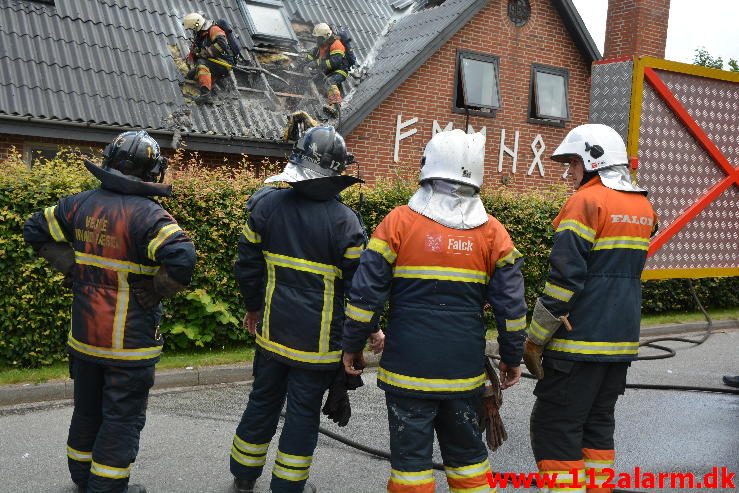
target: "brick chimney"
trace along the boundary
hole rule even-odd
[[[610,59],[621,58],[634,55],[664,58],[670,6],[670,0],[609,0],[608,7],[604,53],[604,59]]]

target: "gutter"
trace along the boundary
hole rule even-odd
[[[0,114],[0,133],[33,137],[58,138],[79,141],[88,141],[104,143],[109,143],[118,133],[135,129],[142,129],[156,137],[162,147],[172,149],[171,143],[175,134],[173,130],[156,129],[113,125],[107,125],[85,122],[75,122],[59,120],[50,120],[27,116]],[[178,133],[178,137],[186,141],[190,150],[232,154],[241,154],[282,158],[286,158],[292,146],[287,143],[263,139],[251,139],[240,136],[219,135],[207,136],[202,134],[187,132]],[[85,130],[84,135],[79,132]]]

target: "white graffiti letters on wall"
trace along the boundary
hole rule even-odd
[[[503,164],[507,157],[512,160],[511,172],[516,174],[519,154],[520,131],[514,130],[513,134],[513,148],[509,147],[510,142],[506,142],[506,129],[501,129],[500,145],[498,158],[498,172],[503,172]],[[395,133],[394,158],[395,163],[400,162],[400,142],[418,133],[418,128],[408,128],[418,123],[419,117],[414,117],[404,121],[402,114],[398,114]],[[542,136],[538,133],[530,144],[533,157],[526,174],[531,176],[536,169],[540,176],[545,176],[545,171],[542,158],[546,149],[546,145]],[[432,136],[440,132],[454,130],[454,122],[448,122],[442,127],[438,120],[433,120],[431,130]],[[482,127],[479,131],[483,136],[487,136],[487,127]],[[474,133],[475,129],[471,125],[467,125],[467,133]],[[523,160],[529,158],[522,155]]]

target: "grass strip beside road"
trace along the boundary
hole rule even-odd
[[[252,361],[254,356],[254,348],[248,347],[241,347],[218,350],[206,350],[171,352],[164,352],[157,366],[158,371],[164,370],[194,368],[231,364],[235,364]],[[5,385],[23,383],[41,383],[49,381],[66,379],[69,375],[68,364],[65,360],[48,366],[36,369],[31,369],[0,367],[0,385]]]

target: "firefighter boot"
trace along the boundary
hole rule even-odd
[[[196,104],[213,104],[213,95],[211,90],[203,86],[200,90],[201,94],[194,100]]]
[[[732,387],[739,388],[739,376],[723,376],[723,381],[725,385]]]
[[[312,483],[308,482],[306,482],[302,493],[317,493],[317,488]],[[271,489],[270,492],[271,493]]]
[[[246,479],[234,478],[234,488],[233,488],[236,493],[254,493],[256,480],[254,479]]]

